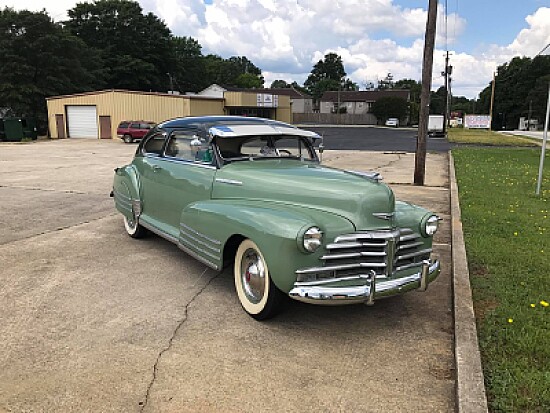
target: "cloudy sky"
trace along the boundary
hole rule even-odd
[[[275,78],[303,83],[315,63],[330,51],[342,55],[347,75],[362,87],[368,82],[375,82],[390,72],[395,79],[409,78],[420,79],[424,35],[428,0],[417,1],[413,0],[138,0],[144,10],[153,12],[165,21],[174,34],[198,39],[205,53],[214,53],[222,56],[245,55],[262,69],[268,87]],[[517,55],[533,57],[550,43],[550,0],[439,0],[438,30],[434,63],[433,89],[442,85],[442,77],[438,75],[443,70],[445,50],[450,50],[453,70],[453,94],[474,98],[488,84],[496,67]],[[0,6],[8,6],[18,9],[39,10],[45,8],[55,20],[65,20],[67,9],[77,4],[76,0],[0,0]]]

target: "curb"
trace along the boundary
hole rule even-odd
[[[475,317],[474,313],[466,252],[462,228],[461,216],[454,163],[454,158],[449,150],[450,183],[452,247],[452,270],[453,278],[452,282],[454,311],[456,384],[456,404],[458,413],[484,413],[488,412],[483,373],[478,342]]]

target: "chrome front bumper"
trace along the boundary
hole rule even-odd
[[[328,279],[306,282],[296,282],[293,289],[289,293],[290,298],[309,303],[335,305],[341,304],[364,303],[372,305],[376,299],[397,295],[414,289],[425,291],[427,287],[440,273],[440,262],[436,261],[423,261],[420,271],[400,278],[391,279],[377,278],[373,275],[360,275],[335,279]],[[340,282],[356,284],[361,283],[361,285],[345,286],[339,287],[333,285]]]

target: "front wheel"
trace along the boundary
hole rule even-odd
[[[284,295],[273,283],[270,278],[267,264],[260,250],[255,243],[246,238],[240,245],[236,253],[234,267],[234,276],[236,291],[240,302],[244,310],[252,317],[257,320],[264,320],[274,317],[281,309]]]

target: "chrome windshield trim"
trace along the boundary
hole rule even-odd
[[[217,168],[215,165],[200,163],[194,161],[181,159],[172,157],[156,155],[152,154],[145,154],[144,157],[151,159],[166,161],[168,162],[181,164],[216,170]]]

